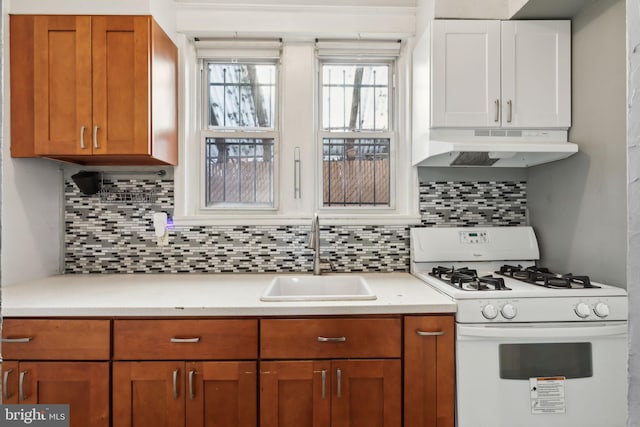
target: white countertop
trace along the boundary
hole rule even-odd
[[[275,274],[134,274],[60,275],[38,280],[3,287],[1,313],[3,317],[29,317],[48,316],[71,317],[102,316],[107,317],[126,316],[247,316],[324,315],[413,313],[454,313],[457,307],[453,300],[428,286],[408,273],[356,273],[366,279],[378,299],[361,301],[320,301],[264,302],[259,299]]]

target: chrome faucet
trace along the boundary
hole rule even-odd
[[[319,217],[317,213],[315,213],[312,221],[311,230],[309,235],[308,248],[313,249],[314,253],[313,258],[313,275],[319,275],[322,273],[321,262],[321,255],[320,234]]]

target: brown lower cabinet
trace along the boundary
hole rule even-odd
[[[389,315],[385,316],[345,316],[276,318],[104,319],[53,318],[45,319],[5,318],[2,327],[2,403],[70,403],[71,427],[154,427],[162,425],[170,427],[390,427],[454,427],[454,400],[454,323],[452,315]]]
[[[405,316],[404,331],[404,427],[454,427],[455,417],[455,359],[454,320],[453,316]]]
[[[256,427],[257,411],[256,397],[256,362],[215,362],[150,361],[146,362],[113,362],[113,425],[120,427],[190,426],[243,427]]]
[[[260,363],[260,427],[401,427],[401,360],[382,360],[271,361]]]
[[[4,361],[2,365],[3,377],[3,404],[69,404],[70,427],[109,427],[109,362],[30,362]]]
[[[64,319],[10,319],[3,319],[2,330],[2,350],[4,359],[2,363],[2,402],[10,404],[70,404],[70,427],[108,427],[110,423],[110,320]]]

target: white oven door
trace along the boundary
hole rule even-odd
[[[627,403],[627,322],[603,322],[599,323],[523,324],[457,325],[456,352],[457,368],[457,427],[622,427],[626,425]]]

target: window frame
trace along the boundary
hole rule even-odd
[[[197,211],[202,214],[209,214],[222,213],[235,214],[269,212],[276,212],[279,208],[279,170],[280,134],[281,86],[282,80],[280,65],[280,59],[270,59],[234,56],[227,58],[198,58],[200,70],[200,77],[198,87],[199,106],[198,123],[199,145],[200,151],[198,172],[199,176],[199,201]],[[273,139],[273,169],[272,192],[273,202],[271,206],[252,204],[225,202],[210,206],[206,205],[206,190],[207,186],[205,174],[206,168],[206,138],[253,139]],[[275,83],[276,87],[274,92],[275,100],[273,123],[273,127],[264,129],[252,127],[241,128],[237,127],[214,127],[209,125],[208,117],[209,111],[209,94],[208,90],[209,74],[209,63],[228,64],[234,63],[241,64],[267,64],[274,65],[276,74]]]
[[[318,193],[318,167],[323,147],[318,142],[318,48],[314,40],[281,42],[278,64],[278,109],[279,143],[274,150],[275,162],[275,206],[271,209],[200,209],[201,201],[204,194],[203,147],[200,131],[201,127],[202,73],[198,41],[185,34],[178,34],[180,87],[178,92],[181,108],[179,112],[179,163],[174,169],[174,223],[175,227],[208,226],[273,226],[308,225],[315,212],[320,213],[322,225],[355,226],[407,226],[420,223],[418,191],[418,169],[411,164],[411,44],[403,42],[400,54],[396,59],[395,108],[397,141],[395,157],[397,168],[393,172],[397,182],[391,188],[396,209],[386,208],[349,210],[321,208],[322,195]],[[301,196],[294,196],[293,181],[294,151],[297,147],[302,166]]]
[[[383,57],[377,58],[373,57],[359,58],[354,50],[353,56],[346,55],[339,58],[327,57],[318,57],[316,63],[318,80],[316,102],[318,111],[317,118],[317,136],[316,140],[317,148],[317,164],[316,187],[317,197],[316,204],[318,212],[328,214],[349,215],[385,214],[397,211],[396,196],[396,180],[398,157],[398,143],[397,130],[398,124],[397,83],[397,61],[393,58]],[[389,175],[389,205],[337,206],[324,206],[324,199],[323,142],[324,138],[349,139],[389,139]],[[344,65],[388,65],[389,69],[388,81],[389,85],[389,119],[387,131],[329,131],[323,129],[324,118],[323,97],[323,64]]]

